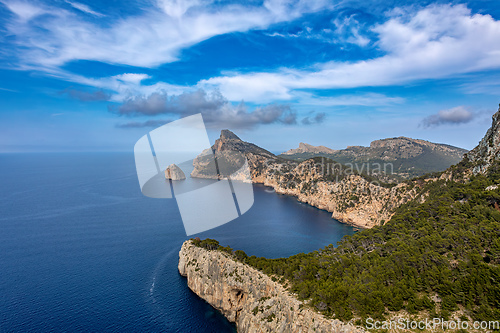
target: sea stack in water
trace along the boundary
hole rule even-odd
[[[180,168],[175,164],[170,164],[165,171],[165,178],[169,180],[182,180],[186,179],[186,177],[184,173],[181,168]]]

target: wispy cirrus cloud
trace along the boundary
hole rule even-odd
[[[149,128],[147,127],[155,128],[163,125],[173,120],[167,120],[163,119],[161,120],[149,120],[141,122],[137,121],[128,122],[124,123],[120,123],[115,126],[118,128],[126,129],[137,128]]]
[[[238,100],[245,96],[254,101],[264,101],[273,99],[292,100],[295,91],[301,89],[338,89],[362,87],[399,85],[426,79],[437,79],[489,69],[500,69],[500,22],[489,15],[478,14],[472,15],[470,9],[463,5],[431,5],[419,10],[395,10],[386,22],[374,26],[370,30],[378,36],[375,44],[385,55],[371,59],[351,62],[343,62],[333,61],[316,64],[309,69],[282,68],[273,72],[264,72],[242,73],[215,77],[200,81],[200,85],[208,87],[217,87],[232,100]]]
[[[5,88],[0,87],[0,90],[3,91],[13,92],[18,93],[19,91],[17,90]]]
[[[74,60],[86,60],[125,65],[153,68],[165,63],[176,61],[181,50],[202,41],[221,34],[246,31],[250,29],[263,29],[275,23],[289,21],[308,13],[317,11],[330,5],[327,0],[265,0],[262,5],[250,5],[234,4],[211,6],[212,1],[174,1],[158,0],[141,15],[124,18],[104,24],[99,24],[82,19],[70,11],[44,4],[29,4],[20,0],[4,0],[0,1],[16,16],[5,27],[15,40],[19,68],[32,70],[53,71]],[[83,12],[97,16],[103,15],[80,3],[67,1],[71,6]]]
[[[346,94],[334,96],[317,96],[310,93],[298,92],[294,92],[294,95],[299,99],[301,104],[307,105],[332,107],[333,106],[384,106],[402,104],[406,101],[405,98],[388,96],[383,94],[377,93]]]
[[[335,26],[335,37],[333,37],[333,40],[339,40],[348,43],[354,44],[363,47],[367,46],[371,41],[368,37],[361,33],[361,26],[360,22],[356,19],[356,15],[350,15],[345,17],[335,19],[333,22]]]
[[[85,13],[90,14],[97,17],[102,17],[107,16],[103,14],[95,11],[93,10],[88,6],[84,4],[76,2],[65,0],[65,2],[72,6],[72,7]]]
[[[89,101],[109,101],[111,98],[111,94],[107,93],[102,90],[92,91],[87,91],[69,88],[62,91],[61,90],[61,94],[66,94],[72,98],[75,99],[86,102]]]
[[[28,3],[29,2],[23,1],[0,1],[0,3],[4,4],[7,8],[7,9],[17,16],[17,24],[27,24],[27,22],[33,18],[41,15],[47,13],[46,7]]]
[[[285,31],[275,31],[266,33],[266,35],[270,37],[299,39],[300,38],[317,40],[325,43],[340,44],[353,44],[362,47],[367,46],[371,40],[362,31],[363,26],[356,18],[356,14],[351,14],[353,15],[343,16],[339,15],[336,19],[332,20],[330,24],[325,27],[315,28],[308,26],[302,27],[298,32],[295,28],[293,32]]]

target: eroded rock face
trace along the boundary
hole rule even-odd
[[[300,201],[332,213],[332,218],[336,219],[341,222],[364,228],[371,228],[389,221],[398,207],[419,195],[420,187],[403,183],[390,188],[379,186],[377,182],[370,182],[358,175],[351,175],[337,181],[324,181],[323,172],[316,170],[322,166],[315,165],[313,161],[309,160],[301,163],[289,171],[288,166],[281,164],[270,164],[263,174],[255,177],[254,181],[272,187],[277,193],[295,196]]]
[[[165,171],[165,178],[169,180],[182,180],[186,179],[186,177],[184,173],[181,168],[180,168],[175,164],[170,164]]]
[[[500,159],[500,104],[499,109],[492,117],[492,125],[478,145],[468,153],[465,156],[468,161],[472,163],[472,170],[473,174],[485,174],[494,161]]]
[[[278,158],[270,152],[251,143],[243,141],[237,136],[229,130],[222,130],[219,140],[217,139],[211,149],[207,149],[195,158],[193,162],[194,168],[190,177],[216,179],[222,177],[214,172],[215,168],[214,163],[213,156],[227,160],[229,165],[234,165],[235,171],[244,165],[245,161],[239,157],[245,156],[250,163],[249,166],[252,169],[263,165],[268,161],[272,161]]]
[[[337,320],[327,319],[320,314],[306,307],[280,284],[272,281],[270,277],[245,264],[233,260],[229,254],[217,250],[209,251],[193,245],[191,241],[185,241],[179,253],[179,261],[178,268],[181,275],[187,277],[188,287],[200,297],[222,313],[230,321],[236,323],[238,332],[245,333],[284,332],[288,333],[303,332],[360,333],[366,330]]]

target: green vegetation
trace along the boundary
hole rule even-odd
[[[467,315],[475,320],[499,320],[500,310],[500,189],[485,191],[486,186],[500,183],[500,164],[491,168],[487,176],[473,176],[468,183],[440,180],[422,184],[424,192],[430,193],[427,199],[422,205],[415,200],[399,208],[393,218],[385,225],[347,236],[335,247],[330,245],[321,250],[306,254],[299,254],[288,258],[270,259],[248,256],[239,250],[237,259],[250,265],[269,275],[280,276],[288,281],[290,290],[300,298],[310,300],[309,304],[326,315],[348,321],[354,317],[384,319],[390,311],[405,310],[411,314],[426,314],[430,317],[448,318],[450,314],[462,307]]]
[[[199,238],[193,238],[195,239],[191,239],[194,245],[198,246],[207,250],[219,250],[224,251],[225,248],[219,245],[219,243],[217,240],[211,239],[200,240]],[[230,249],[232,248],[228,247],[226,247]]]
[[[304,152],[290,155],[279,155],[279,157],[294,161],[304,161],[312,158],[323,157],[331,159],[345,165],[350,164],[356,164],[369,163],[373,165],[378,164],[383,165],[389,162],[392,165],[394,174],[387,173],[385,178],[389,178],[391,182],[420,176],[432,172],[437,172],[442,171],[459,162],[466,150],[451,146],[439,144],[433,144],[439,148],[446,148],[451,149],[449,153],[427,146],[414,142],[409,138],[410,147],[396,146],[391,148],[383,147],[376,148],[356,146],[339,151],[333,154]],[[413,156],[406,156],[405,151],[414,149],[418,152]]]
[[[374,183],[380,186],[390,188],[396,186],[396,183],[385,183],[375,176],[369,175],[365,172],[362,170],[358,170],[353,166],[347,166],[333,160],[323,157],[315,157],[306,161],[307,164],[302,164],[301,166],[303,170],[318,175],[320,178],[316,182],[320,179],[327,182],[339,182],[352,175],[356,175],[362,177],[368,182]],[[294,183],[299,184],[303,182],[298,178],[295,179],[293,173],[286,173],[283,175],[285,178],[285,183]],[[303,184],[303,189],[308,190],[314,184]]]

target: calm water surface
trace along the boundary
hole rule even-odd
[[[234,326],[188,289],[185,280],[177,271],[178,252],[183,241],[187,239],[175,200],[171,199],[153,199],[142,196],[137,182],[133,155],[122,153],[66,154],[0,154],[0,332],[38,332],[42,331],[65,332],[234,332]],[[345,235],[353,233],[353,228],[330,219],[330,214],[300,203],[294,198],[278,195],[261,185],[254,185],[255,203],[247,214],[218,228],[196,235],[202,238],[216,238],[223,244],[258,256],[279,257],[312,251],[338,241]]]

